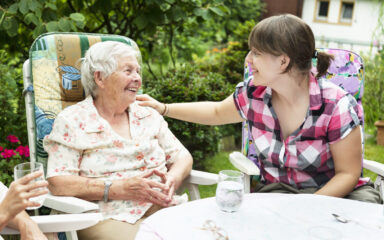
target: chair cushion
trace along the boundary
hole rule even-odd
[[[85,95],[80,79],[80,64],[79,59],[83,57],[90,46],[98,42],[105,41],[117,41],[125,43],[133,47],[139,51],[136,43],[132,40],[124,36],[86,33],[48,33],[40,36],[34,41],[30,50],[30,62],[31,76],[34,92],[34,107],[35,111],[36,143],[37,161],[46,163],[47,155],[42,146],[42,141],[45,136],[51,132],[54,120],[58,113],[68,106],[72,105],[84,99]]]

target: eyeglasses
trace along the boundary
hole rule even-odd
[[[227,232],[223,229],[217,226],[216,225],[212,220],[206,220],[201,228],[203,230],[211,231],[214,235],[215,236],[215,240],[229,240]]]

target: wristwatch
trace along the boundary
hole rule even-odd
[[[105,180],[104,183],[104,191],[103,200],[105,203],[108,202],[109,190],[112,184],[112,181],[108,180]]]

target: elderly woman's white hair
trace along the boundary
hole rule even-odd
[[[94,80],[94,73],[97,71],[101,72],[102,76],[105,78],[109,77],[117,68],[119,59],[125,57],[135,57],[140,65],[141,61],[141,56],[139,50],[127,44],[121,42],[113,41],[107,41],[103,42],[99,42],[91,46],[87,51],[84,58],[82,58],[81,67],[81,82],[85,91],[85,96],[91,95],[96,98],[97,92],[96,84]]]

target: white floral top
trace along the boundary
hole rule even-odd
[[[57,117],[54,123],[52,131],[44,140],[44,148],[49,153],[47,172],[47,178],[66,175],[75,175],[104,180],[107,179],[112,180],[132,177],[141,174],[146,170],[155,169],[166,173],[166,163],[171,163],[175,157],[184,147],[170,131],[166,122],[161,115],[151,108],[139,106],[136,102],[130,105],[129,114],[130,128],[132,139],[127,140],[116,133],[105,119],[99,115],[93,103],[93,99],[90,95],[84,100],[63,110]],[[151,203],[126,200],[113,200],[106,203],[98,201],[100,209],[105,219],[110,218],[131,223],[136,223],[152,205]],[[155,180],[160,181],[160,177],[152,176]]]

